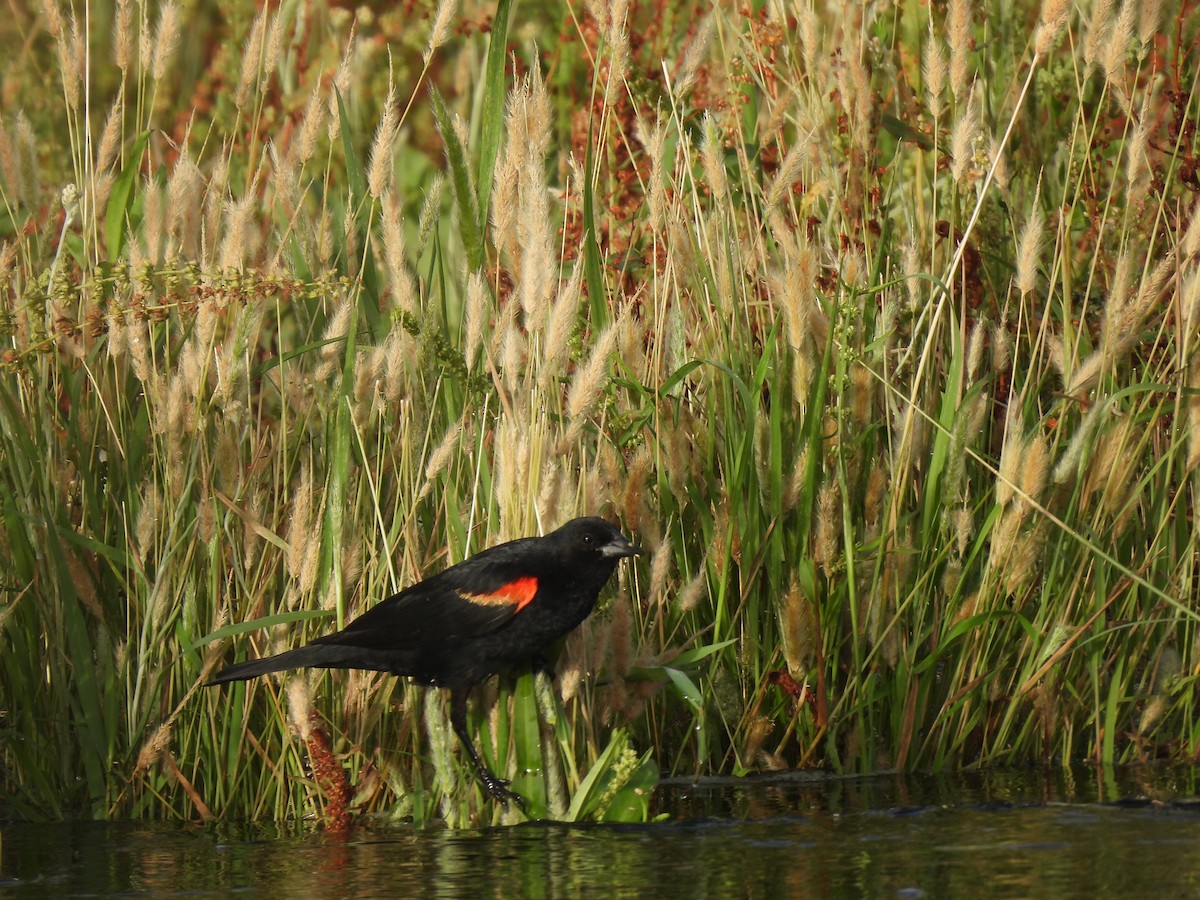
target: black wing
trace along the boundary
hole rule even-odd
[[[375,649],[400,650],[428,647],[451,639],[483,636],[502,627],[534,600],[539,588],[537,549],[540,538],[513,541],[491,548],[404,590],[382,601],[349,623],[342,631],[318,639],[312,643],[350,645]]]

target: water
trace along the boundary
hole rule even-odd
[[[802,776],[668,783],[659,794],[670,820],[642,826],[574,826],[541,823],[468,832],[365,825],[341,837],[303,826],[214,826],[125,823],[6,824],[0,827],[0,898],[118,896],[426,897],[633,898],[829,897],[1200,897],[1200,770],[1148,768],[1100,774],[1092,770],[981,773],[945,777],[885,776],[838,778]]]

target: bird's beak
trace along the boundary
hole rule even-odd
[[[644,552],[641,547],[633,544],[622,535],[616,535],[613,539],[601,548],[602,555],[606,557],[614,557],[618,558],[629,557],[642,554]]]

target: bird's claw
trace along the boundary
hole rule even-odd
[[[481,773],[483,782],[489,796],[505,805],[514,801],[521,810],[525,811],[525,799],[519,794],[509,788],[511,782],[488,773]]]

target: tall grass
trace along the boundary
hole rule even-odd
[[[842,771],[1085,759],[1107,764],[1200,753],[1195,687],[1200,651],[1194,602],[1200,219],[1195,210],[1196,20],[1175,6],[985,7],[758,5],[531,7],[516,25],[505,2],[483,33],[479,8],[429,10],[431,30],[416,37],[399,12],[360,19],[291,2],[224,30],[175,6],[85,5],[72,12],[48,0],[21,42],[0,129],[0,304],[5,345],[0,376],[0,555],[0,782],[10,815],[345,818],[371,812],[460,824],[521,818],[485,800],[454,747],[438,693],[368,673],[292,674],[218,691],[201,686],[222,661],[285,649],[338,626],[387,594],[497,541],[545,530],[580,512],[611,516],[653,552],[626,571],[563,650],[553,684],[527,675],[482,690],[472,721],[488,765],[511,774],[537,816],[644,819],[657,771],[704,774],[819,765]]]

